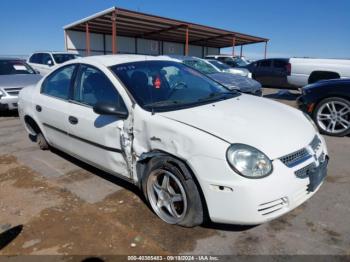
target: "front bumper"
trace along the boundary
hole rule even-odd
[[[0,99],[0,110],[2,111],[13,110],[17,110],[18,106],[18,96],[2,96]]]
[[[301,95],[296,99],[296,103],[299,109],[306,113],[310,115],[314,112],[313,111],[315,104],[314,102],[311,102],[306,99],[305,96]]]
[[[296,100],[296,101],[298,108],[305,112],[307,111],[307,104],[303,96],[299,96]]]
[[[314,163],[320,167],[318,160],[322,154],[327,157],[328,154],[322,137],[322,144],[313,157],[291,168],[286,166],[281,160],[277,159],[273,161],[274,170],[272,174],[264,178],[258,179],[247,179],[242,177],[238,180],[233,181],[219,181],[212,179],[208,179],[200,181],[208,208],[210,218],[213,222],[246,225],[254,225],[266,222],[281,216],[296,208],[315,194],[319,189],[323,181],[310,192],[310,181],[309,177],[305,177],[301,178],[297,177],[298,172]],[[228,175],[235,176],[231,169]],[[327,168],[326,164],[323,168]]]

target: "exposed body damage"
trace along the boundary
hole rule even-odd
[[[122,124],[118,127],[120,134],[120,142],[121,148],[127,167],[128,172],[130,177],[134,183],[138,181],[134,179],[134,162],[135,164],[133,153],[133,116],[132,111],[128,119],[123,122],[120,123]]]

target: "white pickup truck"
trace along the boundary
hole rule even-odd
[[[350,78],[350,60],[340,59],[321,59],[299,58],[292,58],[288,60],[291,65],[291,73],[288,77],[288,81],[291,85],[298,86],[303,86],[307,84],[316,82],[320,80],[328,79],[343,78]]]
[[[254,79],[258,81],[263,85],[268,86],[294,88],[298,88],[314,82],[327,79],[350,78],[350,60],[342,59],[325,59],[303,58],[276,58],[272,59],[263,59],[250,64],[248,68],[252,73]]]

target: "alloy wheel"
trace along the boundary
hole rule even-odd
[[[342,133],[350,128],[350,108],[347,104],[340,101],[329,101],[321,106],[317,112],[317,122],[320,128],[329,133],[334,134]]]
[[[165,170],[161,169],[157,169],[152,172],[149,176],[147,183],[147,193],[149,201],[153,209],[160,218],[166,222],[171,224],[175,224],[181,221],[184,217],[186,213],[187,209],[187,199],[185,190],[181,182],[172,172]]]

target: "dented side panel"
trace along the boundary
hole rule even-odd
[[[136,172],[136,164],[142,155],[155,151],[159,151],[167,153],[185,161],[196,175],[201,168],[209,164],[209,159],[216,159],[224,165],[227,165],[225,156],[228,143],[202,131],[189,126],[166,118],[159,114],[153,114],[145,111],[136,106],[134,111],[133,140],[132,150],[134,155],[133,172],[133,178],[137,183],[139,179]],[[200,174],[202,177],[211,174]]]

